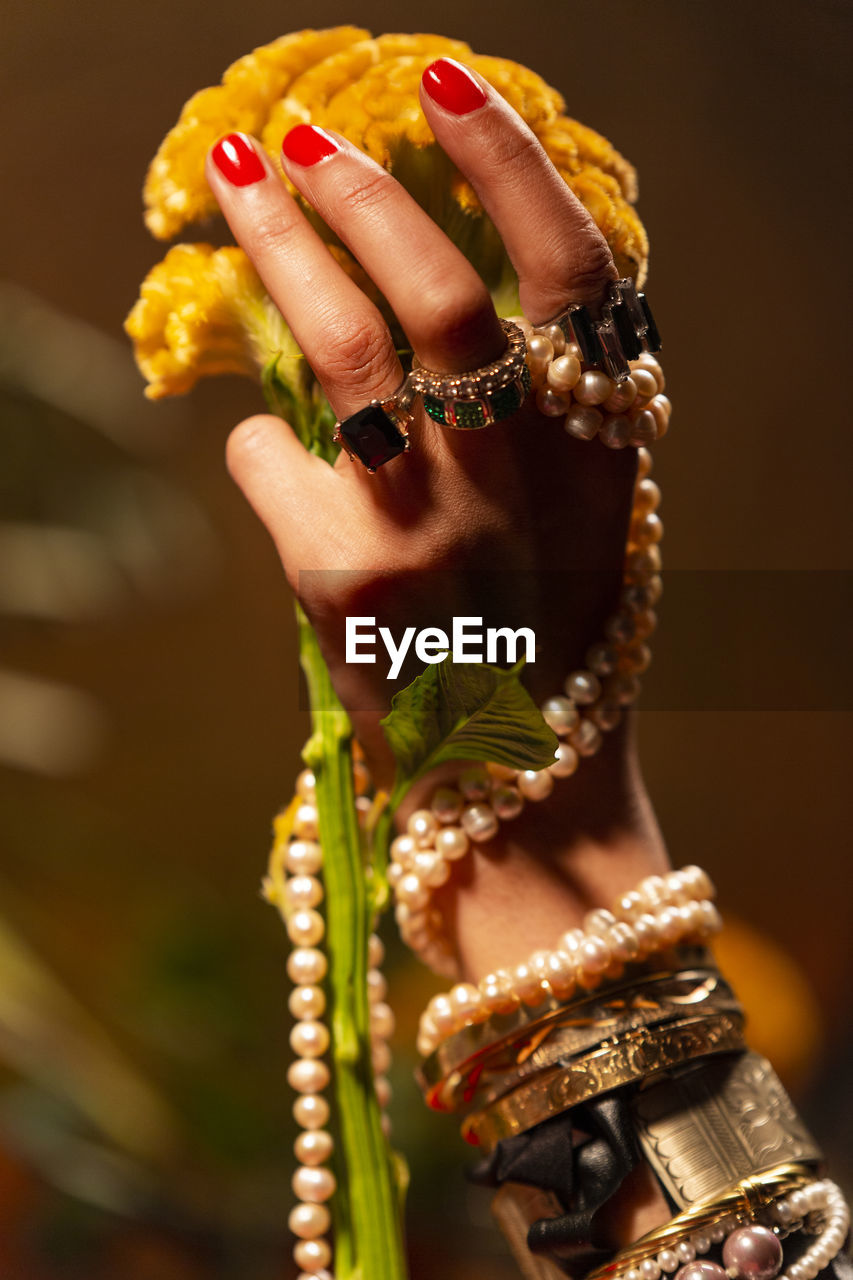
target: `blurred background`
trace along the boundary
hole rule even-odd
[[[291,1144],[284,931],[258,895],[273,814],[289,796],[304,735],[291,604],[274,552],[223,468],[228,429],[260,404],[258,389],[230,378],[207,384],[181,402],[147,405],[120,328],[143,276],[162,253],[142,227],[140,188],[147,164],[186,98],[255,46],[296,28],[354,22],[373,30],[433,30],[532,66],[565,94],[569,112],[607,135],[640,169],[640,210],[653,244],[649,291],[663,330],[675,428],[655,456],[666,527],[667,594],[640,723],[646,775],[676,865],[694,860],[711,870],[731,924],[720,951],[753,1013],[753,1041],[772,1055],[850,1192],[853,1182],[850,820],[850,448],[847,372],[849,166],[841,151],[851,8],[840,0],[768,3],[564,0],[412,3],[159,0],[117,7],[98,0],[10,0],[4,5],[0,347],[0,1272],[19,1280],[289,1280]],[[412,1280],[507,1280],[516,1274],[489,1219],[487,1194],[466,1187],[455,1129],[428,1116],[412,1083],[414,1020],[432,986],[392,945],[391,995],[398,1013],[395,1131],[412,1164],[409,1222]]]

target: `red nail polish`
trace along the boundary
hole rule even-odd
[[[427,67],[422,77],[424,86],[428,94],[437,104],[458,115],[465,115],[484,105],[486,101],[486,94],[467,68],[453,60],[446,58],[440,58]]]
[[[226,179],[234,186],[243,187],[251,185],[265,178],[266,170],[250,139],[242,133],[232,133],[216,143],[211,153],[213,161]]]
[[[285,158],[305,167],[309,167],[334,154],[339,150],[339,144],[326,131],[309,124],[299,124],[290,130],[283,139],[282,151]]]

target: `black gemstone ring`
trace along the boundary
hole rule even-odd
[[[434,420],[446,426],[462,429],[478,429],[511,416],[519,409],[531,386],[530,374],[525,362],[526,342],[522,329],[512,322],[501,318],[500,323],[507,337],[507,349],[499,359],[476,370],[450,375],[439,374],[420,367],[414,369],[410,377],[412,388],[422,394],[425,412]]]
[[[629,361],[637,358],[643,350],[653,354],[661,349],[660,337],[650,308],[644,294],[638,294],[632,278],[623,278],[612,284],[599,321],[593,320],[588,309],[583,304],[571,304],[546,324],[558,324],[567,340],[577,344],[584,365],[602,367],[609,376],[618,382],[624,381],[630,374]]]
[[[408,427],[412,419],[410,408],[416,394],[410,385],[410,379],[406,378],[396,392],[382,400],[374,399],[366,406],[347,418],[336,423],[332,439],[344,448],[351,460],[359,460],[371,474],[398,455],[409,450]]]

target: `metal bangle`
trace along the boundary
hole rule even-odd
[[[610,286],[607,300],[602,307],[600,320],[593,320],[588,308],[582,304],[571,304],[545,324],[558,324],[567,339],[578,345],[584,365],[603,367],[609,376],[618,382],[624,381],[630,374],[629,360],[636,359],[644,349],[653,354],[661,349],[661,341],[651,310],[644,294],[638,294],[632,278],[627,277],[618,280]]]
[[[467,1141],[489,1152],[503,1139],[519,1134],[589,1099],[705,1056],[745,1050],[741,1017],[724,1013],[707,1017],[688,1017],[652,1032],[643,1027],[553,1070],[547,1071],[514,1089],[487,1108],[473,1113],[463,1122],[462,1134]]]

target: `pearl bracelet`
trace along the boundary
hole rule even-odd
[[[643,960],[651,954],[692,941],[703,942],[720,930],[721,920],[712,900],[714,891],[708,875],[699,867],[690,866],[663,876],[647,876],[635,890],[623,895],[611,910],[595,909],[585,915],[582,928],[568,930],[552,950],[537,950],[522,964],[488,974],[476,985],[465,982],[455,985],[450,992],[432,997],[420,1020],[416,1048],[425,1057],[434,1052],[442,1042],[469,1025],[487,1021],[492,1015],[510,1012],[521,1003],[534,1007],[551,995],[564,1002],[577,991],[591,991],[606,978],[618,976],[625,964]]]
[[[548,698],[541,707],[544,718],[560,740],[553,764],[540,771],[517,771],[496,766],[465,768],[455,787],[439,786],[428,806],[410,815],[406,833],[393,841],[388,876],[395,895],[397,921],[402,938],[427,965],[446,978],[457,976],[457,965],[440,916],[431,906],[432,891],[448,881],[454,862],[464,857],[473,844],[485,843],[497,835],[501,822],[517,818],[528,801],[542,801],[552,792],[555,780],[573,775],[581,759],[598,753],[605,733],[619,725],[625,708],[639,696],[639,674],[648,668],[652,656],[646,642],[656,626],[654,607],[662,593],[660,542],[664,528],[656,512],[661,491],[649,477],[652,461],[648,449],[638,449],[638,470],[624,570],[624,582],[617,609],[605,622],[603,639],[586,650],[586,666],[569,674],[563,693]]]
[[[583,441],[598,438],[609,448],[620,449],[629,446],[649,446],[668,432],[672,405],[664,393],[665,379],[661,365],[651,353],[644,352],[629,362],[630,376],[619,383],[598,367],[585,367],[579,347],[568,339],[557,322],[535,328],[524,316],[513,316],[511,320],[521,328],[527,341],[527,362],[537,407],[545,416],[564,418],[563,425],[568,434]]]
[[[298,1202],[289,1213],[288,1226],[297,1239],[292,1256],[302,1272],[318,1278],[331,1263],[332,1249],[326,1237],[332,1222],[326,1203],[336,1190],[336,1177],[329,1166],[335,1143],[327,1127],[331,1111],[324,1093],[330,1082],[330,1067],[322,1060],[330,1045],[330,1032],[323,1019],[327,1001],[321,985],[328,969],[326,956],[320,948],[326,929],[319,909],[325,896],[321,879],[323,855],[318,836],[318,819],[313,775],[305,769],[296,781],[297,801],[291,825],[286,813],[275,822],[276,834],[262,895],[281,912],[292,947],[287,962],[287,974],[294,986],[287,1005],[295,1021],[289,1040],[295,1057],[287,1072],[287,1083],[297,1094],[292,1113],[301,1131],[293,1146],[298,1164],[291,1183]],[[369,938],[367,983],[370,1006],[371,1054],[375,1088],[386,1136],[391,1130],[386,1110],[391,1094],[387,1073],[392,1062],[387,1040],[394,1031],[393,1012],[385,1000],[387,986],[380,968],[385,953],[381,940],[375,933]]]

